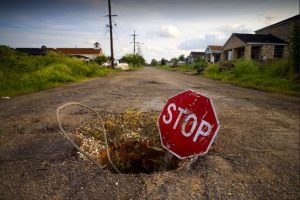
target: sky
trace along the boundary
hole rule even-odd
[[[293,16],[299,13],[299,0],[293,0],[197,0],[111,0],[112,8],[112,13],[119,16],[113,18],[113,29],[115,57],[120,58],[124,55],[133,52],[132,35],[135,30],[138,35],[136,39],[141,43],[141,53],[149,63],[152,58],[156,59],[177,57],[182,54],[186,56],[192,51],[204,51],[208,45],[223,45],[232,33],[252,33],[256,30]],[[44,45],[53,48],[65,47],[92,48],[95,42],[99,42],[105,54],[110,57],[109,30],[107,26],[108,22],[108,4],[106,0],[0,0],[0,45],[6,45],[14,48],[19,47],[34,47],[38,48]]]

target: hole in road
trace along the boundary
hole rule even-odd
[[[126,112],[117,114],[103,114],[105,127],[106,128],[110,155],[115,166],[123,173],[146,173],[159,172],[171,170],[178,168],[181,160],[171,154],[161,146],[160,138],[157,124],[157,120],[159,116],[159,112],[140,112],[133,110],[127,110]],[[103,133],[102,131],[97,129],[96,127],[101,127],[101,122],[97,120],[89,120],[73,131],[73,139],[80,147],[83,150],[97,160],[104,167],[114,173],[113,169],[109,162],[106,152]],[[81,154],[77,154],[84,159],[85,159]]]

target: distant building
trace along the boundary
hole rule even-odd
[[[57,48],[56,51],[59,52],[60,52],[68,56],[76,57],[81,58],[86,58],[92,60],[99,56],[103,56],[104,55],[102,50],[101,48],[97,49],[93,48]]]
[[[206,49],[205,54],[205,58],[206,62],[212,63],[219,62],[221,58],[222,50],[222,46],[211,45],[207,45],[209,46]]]
[[[188,63],[192,64],[198,59],[203,59],[204,61],[205,57],[205,52],[191,52],[189,56],[187,58]]]
[[[50,51],[54,51],[56,50],[52,48],[48,48],[45,46],[40,47],[42,48],[16,48],[17,51],[28,54],[29,55],[45,55]]]

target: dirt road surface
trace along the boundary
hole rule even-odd
[[[281,199],[299,199],[299,115],[298,98],[269,93],[237,87],[211,80],[202,77],[150,68],[146,68],[131,72],[125,72],[110,77],[98,78],[37,93],[0,100],[0,199]],[[212,98],[214,102],[221,126],[219,134],[215,141],[214,149],[207,154],[199,158],[188,168],[149,174],[109,174],[105,176],[101,175],[97,167],[91,163],[74,157],[73,147],[59,132],[55,116],[55,112],[57,107],[67,102],[74,101],[86,104],[101,111],[123,111],[129,108],[133,108],[144,111],[151,110],[161,110],[168,97],[187,89],[191,89]]]

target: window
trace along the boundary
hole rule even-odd
[[[282,45],[275,45],[274,52],[274,56],[275,58],[279,58],[283,56],[284,46]]]

